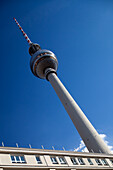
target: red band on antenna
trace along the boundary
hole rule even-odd
[[[27,35],[23,30],[19,23],[18,22],[15,18],[13,18],[21,31],[23,35],[29,44],[30,45],[32,43],[28,36]]]

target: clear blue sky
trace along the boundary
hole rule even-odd
[[[113,145],[113,1],[111,0],[27,0],[21,0],[17,1],[13,0],[0,1],[0,30],[0,60],[1,58],[0,67],[0,145],[3,140],[6,146],[15,146],[16,141],[20,147],[28,147],[29,142],[33,148],[41,148],[41,144],[47,149],[51,149],[51,145],[58,149],[62,149],[62,145],[68,150],[78,147],[81,139],[70,119],[49,82],[37,78],[31,73],[29,64],[30,58],[28,51],[28,45],[17,26],[13,20],[13,17],[15,17],[33,42],[36,42],[40,44],[42,48],[52,50],[56,55],[59,61],[58,74],[59,77],[97,130],[100,133],[106,134],[110,145]]]

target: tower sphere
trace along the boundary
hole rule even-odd
[[[31,56],[30,65],[32,73],[37,77],[44,79],[46,79],[45,72],[45,70],[48,68],[50,68],[54,71],[52,72],[56,72],[57,70],[58,65],[58,61],[54,53],[48,50],[40,49],[37,51]]]

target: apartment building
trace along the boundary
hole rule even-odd
[[[53,150],[39,149],[25,148],[5,147],[0,147],[0,170],[17,170],[21,169],[22,170],[27,169],[31,169],[31,170],[35,169],[42,170],[79,170],[86,169],[84,170],[97,169],[113,169],[113,154],[92,153],[80,152],[69,151],[59,150]]]

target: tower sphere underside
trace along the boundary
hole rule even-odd
[[[48,50],[40,49],[37,51],[31,56],[30,65],[32,73],[37,77],[41,78],[42,79],[46,79],[45,70],[48,68],[50,68],[54,71],[52,72],[56,72],[58,67],[58,61],[54,53]]]

